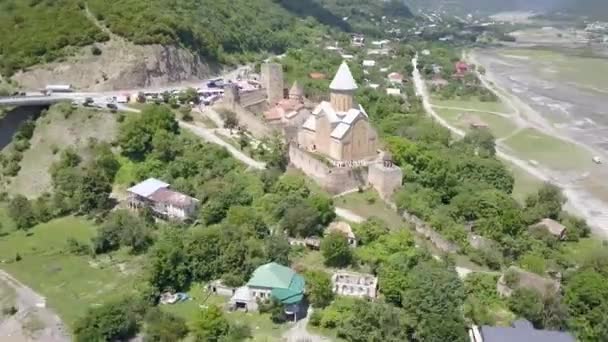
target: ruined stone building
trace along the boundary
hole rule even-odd
[[[338,271],[331,276],[333,292],[338,295],[365,298],[365,297],[374,299],[377,295],[378,278],[373,276],[374,275],[342,271]]]
[[[298,143],[300,147],[306,150],[320,153],[336,161],[352,161],[368,159],[376,157],[377,141],[377,134],[371,125],[367,114],[363,108],[355,102],[354,97],[357,85],[347,64],[343,61],[330,85],[330,102],[324,101],[319,104],[304,123],[298,133]]]

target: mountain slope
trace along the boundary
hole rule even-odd
[[[115,35],[135,44],[146,45],[152,44],[173,45],[186,48],[207,59],[226,63],[232,55],[261,51],[280,52],[291,46],[297,46],[312,39],[319,23],[347,31],[351,30],[349,23],[342,20],[342,16],[352,16],[370,14],[379,16],[385,13],[393,15],[410,15],[409,10],[398,0],[183,0],[0,0],[0,74],[9,75],[35,64],[52,61],[74,53],[80,47],[107,40]]]

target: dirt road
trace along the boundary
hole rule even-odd
[[[67,342],[71,340],[69,336],[68,330],[59,317],[53,310],[45,307],[45,299],[28,287],[24,285],[4,271],[0,270],[0,282],[14,289],[16,297],[15,300],[15,306],[18,310],[16,314],[10,317],[2,319],[0,316],[0,341],[23,342],[29,341],[36,342]]]
[[[538,166],[533,166],[527,161],[510,154],[500,141],[496,141],[496,148],[498,157],[515,165],[542,181],[554,183],[561,188],[568,201],[569,208],[574,214],[582,216],[590,226],[595,234],[603,238],[608,238],[608,206],[603,202],[597,199],[578,187],[570,183],[560,180],[559,175],[552,171]],[[421,97],[425,111],[439,123],[454,133],[461,137],[465,135],[464,131],[451,125],[440,116],[436,112],[430,102],[430,96],[424,80],[423,80],[420,72],[417,68],[417,56],[411,61],[414,68],[413,75],[414,83],[417,95]],[[550,134],[552,130],[547,127],[539,117],[538,113],[528,112],[526,106],[521,105],[518,101],[504,94],[503,90],[497,89],[493,86],[492,79],[488,80],[484,77],[482,81],[484,85],[494,92],[515,111],[515,115],[520,118],[525,114],[526,118],[532,117],[534,125],[530,125],[537,128],[545,128],[542,132]]]

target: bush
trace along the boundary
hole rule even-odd
[[[66,244],[67,244],[66,249],[70,254],[77,255],[85,255],[90,254],[91,250],[91,249],[88,244],[82,243],[71,237],[69,239],[68,237]]]
[[[15,315],[18,311],[18,309],[14,306],[10,306],[2,309],[2,315],[7,316],[11,316]]]
[[[94,45],[91,49],[91,53],[96,56],[98,56],[102,54],[102,51],[98,46]]]

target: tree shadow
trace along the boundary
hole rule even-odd
[[[47,106],[37,107],[31,106],[33,107],[17,107],[12,109],[0,116],[0,150],[1,150],[11,143],[13,136],[17,131],[23,122],[27,121],[29,119],[34,119],[38,117],[43,109],[49,108]]]
[[[282,6],[293,14],[300,17],[313,17],[321,23],[329,26],[336,27],[348,32],[351,32],[351,26],[344,20],[325,8],[314,0],[278,0],[277,2]]]

